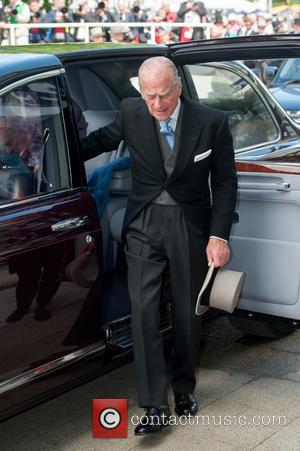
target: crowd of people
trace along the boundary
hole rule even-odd
[[[98,3],[97,0],[75,0],[69,4],[64,0],[53,0],[53,5],[43,0],[28,0],[28,4],[21,0],[10,0],[3,8],[0,1],[0,40],[1,44],[10,44],[10,34],[4,25],[9,24],[23,24],[32,23],[32,28],[19,27],[15,31],[15,44],[66,42],[86,42],[86,27],[62,26],[67,23],[99,23],[99,26],[91,26],[89,30],[89,42],[125,42],[146,43],[154,40],[149,27],[136,25],[131,27],[124,24],[149,22],[160,23],[155,29],[155,42],[164,44],[195,39],[217,38],[279,33],[300,33],[300,13],[294,12],[287,16],[273,15],[262,12],[254,14],[238,14],[224,10],[211,10],[207,9],[204,2],[191,2],[161,1],[153,2],[138,0],[129,1],[123,0],[105,0]],[[38,28],[40,23],[58,23],[57,28]],[[106,23],[117,23],[111,27],[102,26]],[[185,24],[181,27],[171,25],[180,22]]]

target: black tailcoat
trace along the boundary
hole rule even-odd
[[[151,116],[145,103],[141,98],[129,98],[122,101],[120,110],[114,122],[94,132],[82,140],[85,161],[101,153],[116,149],[122,139],[126,141],[131,157],[132,183],[132,190],[129,195],[123,228],[124,231],[134,217],[165,188],[171,196],[183,209],[186,220],[204,236],[212,235],[228,240],[231,228],[236,198],[237,182],[234,159],[234,150],[226,116],[220,111],[201,105],[199,102],[182,97],[183,114],[177,161],[174,170],[168,179],[165,170],[155,128],[155,119]],[[201,159],[201,154],[206,152],[208,157]],[[194,160],[198,155],[198,161]]]

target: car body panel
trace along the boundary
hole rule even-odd
[[[300,218],[300,190],[299,167],[278,166],[274,163],[249,163],[238,162],[238,178],[239,188],[237,206],[240,218],[239,223],[233,225],[230,243],[232,248],[232,258],[229,265],[232,269],[245,271],[246,275],[245,283],[239,303],[237,308],[249,311],[269,314],[296,320],[300,320],[300,298],[299,291],[300,273],[298,263],[300,259],[300,238],[298,225]]]

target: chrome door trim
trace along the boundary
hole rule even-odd
[[[10,378],[0,382],[0,395],[27,383],[34,381],[52,372],[72,363],[76,363],[86,357],[91,356],[96,353],[105,350],[106,346],[104,342],[98,343],[82,348],[64,356],[49,362],[47,362],[33,369],[26,371],[17,374]]]
[[[56,69],[49,71],[43,72],[23,78],[8,85],[0,90],[0,95],[2,95],[21,85],[43,79],[55,76],[59,76],[66,71],[63,69]]]
[[[52,232],[59,232],[67,230],[73,230],[78,228],[83,227],[89,224],[89,217],[85,215],[81,216],[75,217],[73,217],[66,220],[60,221],[56,223],[51,225],[51,228]]]
[[[70,188],[61,188],[63,189],[48,192],[35,194],[31,196],[26,197],[26,198],[2,204],[0,204],[0,213],[2,209],[3,210],[18,206],[22,207],[24,205],[28,204],[33,203],[33,208],[35,203],[39,202],[42,199],[48,200],[52,198],[58,197],[65,194],[73,195],[77,193],[87,191],[83,185],[82,187]]]

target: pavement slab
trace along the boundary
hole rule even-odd
[[[300,428],[300,353],[294,343],[300,344],[300,330],[280,340],[253,339],[233,329],[226,317],[213,320],[210,325],[203,327],[203,339],[207,341],[204,352],[199,361],[195,393],[199,402],[198,418],[184,424],[177,419],[177,425],[165,429],[159,434],[138,438],[134,434],[134,425],[129,421],[127,439],[93,439],[92,434],[92,400],[98,398],[128,398],[128,420],[134,415],[142,415],[144,411],[137,406],[135,374],[133,361],[109,373],[0,424],[0,451],[51,451],[55,450],[72,451],[102,451],[118,449],[126,451],[147,449],[156,450],[245,451],[254,449],[261,451],[292,450],[299,449],[298,432]],[[169,389],[169,401],[172,412],[174,407],[172,393]]]

